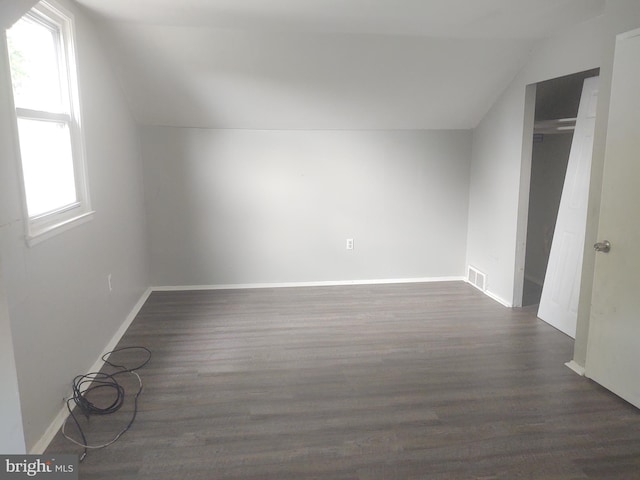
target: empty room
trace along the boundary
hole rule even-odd
[[[640,296],[636,293],[640,268],[638,217],[640,165],[640,3],[636,0],[140,0],[13,0],[0,3],[0,281],[0,478],[28,478],[49,473],[84,479],[635,479],[640,478]]]

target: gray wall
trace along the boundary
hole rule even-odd
[[[189,129],[150,127],[143,129],[142,139],[153,285],[213,285],[391,279],[463,276],[471,135],[470,131],[270,131]],[[355,238],[355,250],[345,250],[346,238]]]
[[[14,352],[13,341],[4,285],[4,280],[2,270],[2,262],[0,258],[0,386],[0,425],[0,453],[5,454],[22,454],[26,452],[22,422],[22,418]]]
[[[94,28],[70,2],[64,2],[76,15],[79,78],[92,206],[97,211],[93,220],[31,247],[26,246],[18,189],[17,160],[13,147],[14,141],[10,108],[1,108],[0,143],[3,147],[0,182],[0,253],[10,318],[27,451],[34,447],[63,406],[63,396],[69,395],[71,379],[91,367],[149,285],[146,249],[146,233],[137,129],[94,35]],[[7,65],[0,61],[0,83],[3,99],[9,87]],[[108,291],[107,276],[113,274],[113,292]]]
[[[4,29],[8,28],[24,14],[29,9],[39,1],[37,0],[2,0],[0,3],[0,28]]]

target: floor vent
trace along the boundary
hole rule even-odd
[[[477,288],[482,291],[486,291],[486,274],[481,272],[475,268],[469,265],[468,268],[467,281],[471,284]]]

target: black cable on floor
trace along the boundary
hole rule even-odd
[[[66,402],[67,408],[70,414],[62,425],[61,434],[71,442],[84,448],[80,461],[84,461],[89,449],[98,449],[106,447],[117,441],[125,432],[129,430],[136,417],[138,408],[138,400],[143,388],[142,380],[136,372],[147,364],[151,358],[151,351],[145,347],[138,346],[124,347],[105,353],[101,358],[105,364],[117,369],[116,373],[109,374],[101,372],[94,372],[74,377],[72,384],[72,395]],[[98,445],[89,445],[85,434],[73,411],[72,404],[78,407],[87,418],[92,415],[106,415],[114,413],[120,409],[124,403],[125,397],[125,388],[117,382],[116,376],[129,373],[137,378],[139,386],[134,398],[134,409],[130,421],[113,439],[106,443]],[[144,362],[131,368],[121,365],[117,365],[107,360],[110,355],[127,350],[144,350],[148,355]],[[115,391],[115,399],[109,406],[99,406],[90,401],[86,396],[91,392],[95,392],[102,389],[111,389]],[[81,441],[72,438],[64,431],[69,417],[72,418],[81,436]]]

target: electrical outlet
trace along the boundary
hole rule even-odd
[[[354,239],[350,238],[346,239],[346,249],[349,250],[353,250],[354,248]]]

